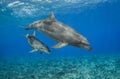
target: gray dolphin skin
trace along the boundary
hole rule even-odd
[[[33,34],[27,34],[26,37],[28,41],[28,42],[34,49],[31,51],[29,52],[31,53],[39,51],[41,54],[44,53],[50,54],[50,51],[48,47],[42,42],[35,37],[35,30]]]
[[[59,43],[56,45],[52,47],[55,48],[61,48],[65,46],[69,45],[77,47],[82,48],[89,50],[90,50],[92,49],[89,42],[88,41],[85,37],[78,32],[73,29],[67,25],[64,24],[56,19],[53,13],[54,12],[51,12],[49,17],[43,20],[37,21],[34,22],[24,29],[29,30],[37,30],[45,34],[51,38],[57,41]]]

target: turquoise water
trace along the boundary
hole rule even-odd
[[[119,79],[120,69],[120,30],[119,32],[120,26],[120,1],[118,0],[59,0],[61,1],[55,0],[4,0],[0,0],[0,79]],[[28,31],[21,28],[21,26],[25,26],[26,27],[30,24],[35,21],[44,19],[48,17],[50,13],[50,12],[54,12],[56,19],[68,25],[86,37],[89,41],[93,49],[92,51],[88,51],[84,49],[78,48],[71,46],[67,46],[59,49],[55,49],[51,48],[53,46],[57,44],[57,42],[48,37],[44,34],[40,32],[36,32],[36,37],[44,43],[50,48],[51,52],[51,54],[41,54],[38,52],[32,53],[32,54],[28,52],[34,49],[30,46],[25,37],[26,34],[32,34],[33,30]]]

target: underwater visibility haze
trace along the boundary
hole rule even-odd
[[[0,0],[0,79],[120,79],[120,1],[118,0]],[[44,53],[41,54],[39,51],[34,50],[34,46],[30,45],[30,43],[28,43],[28,39],[26,37],[27,34],[33,34],[34,30],[26,30],[23,28],[27,27],[34,22],[37,21],[43,20],[49,17],[51,12],[53,12],[56,19],[61,22],[67,25],[81,34],[88,40],[93,50],[89,51],[81,48],[74,47],[69,45],[61,48],[55,49],[51,47],[59,43],[50,38],[43,33],[39,31],[36,31],[36,35],[35,35],[40,41],[37,40],[37,42],[43,42],[38,44],[41,46],[46,50],[51,51],[50,54]],[[31,50],[35,51],[33,52],[35,53],[30,53]],[[68,39],[71,40],[73,39]]]

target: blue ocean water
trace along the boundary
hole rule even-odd
[[[102,79],[118,79],[120,78],[119,73],[120,75],[120,56],[119,58],[120,52],[120,1],[118,0],[82,0],[84,1],[78,0],[23,0],[0,0],[0,79]],[[33,32],[32,30],[30,31],[25,30],[19,26],[24,26],[26,27],[33,22],[39,20],[47,18],[49,16],[50,12],[54,12],[56,19],[68,25],[79,32],[86,37],[89,41],[93,49],[92,51],[88,51],[84,49],[83,49],[70,46],[63,47],[65,48],[55,49],[54,49],[50,47],[58,43],[56,42],[42,33],[38,32],[36,36],[49,47],[52,52],[51,54],[39,54],[39,52],[34,53],[30,54],[29,52],[33,49],[28,43],[26,38],[25,37],[26,34],[32,34]],[[106,77],[102,77],[105,75],[106,73]]]

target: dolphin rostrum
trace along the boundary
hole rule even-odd
[[[88,41],[85,37],[73,29],[67,25],[64,24],[56,19],[53,13],[54,12],[51,12],[49,17],[48,18],[43,20],[37,21],[34,22],[24,29],[29,30],[33,29],[36,30],[37,30],[45,34],[51,38],[57,41],[59,43],[56,45],[52,47],[54,48],[61,48],[65,46],[70,45],[77,47],[84,48],[88,50],[91,50],[92,49],[89,42]]]
[[[50,51],[48,47],[42,42],[35,37],[35,30],[33,34],[27,34],[26,37],[28,41],[28,42],[34,49],[31,51],[29,52],[31,53],[39,51],[41,54],[44,53],[50,54]]]

